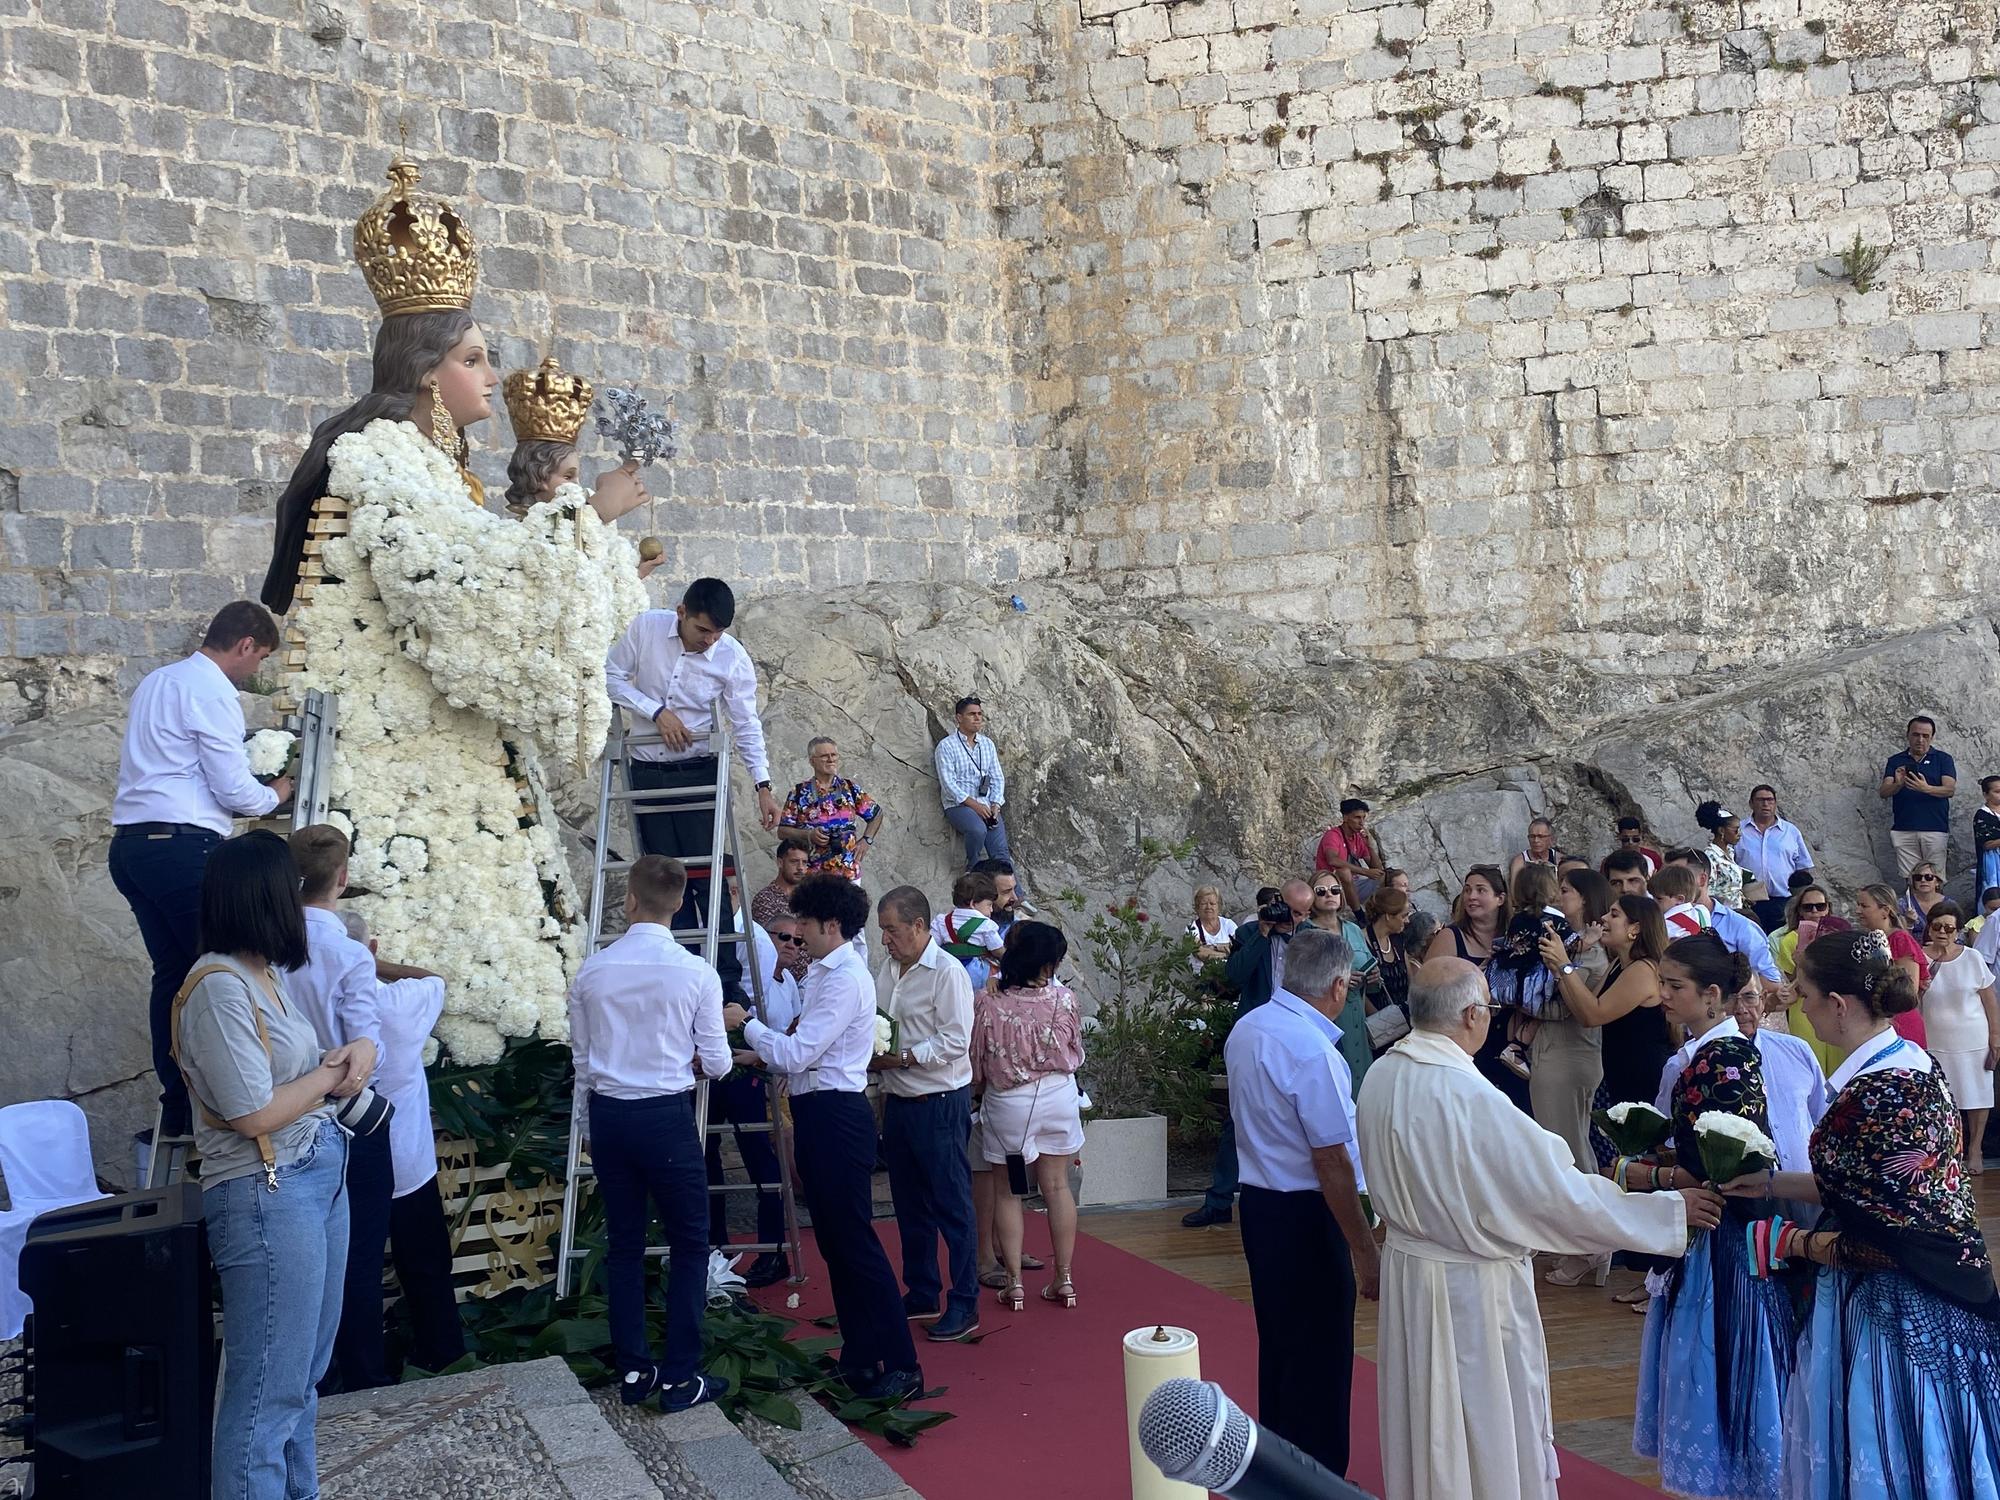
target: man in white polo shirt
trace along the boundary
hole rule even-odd
[[[188,1096],[171,1053],[170,1004],[199,953],[197,927],[203,876],[210,851],[232,833],[233,818],[263,816],[289,799],[293,784],[288,776],[263,786],[251,775],[245,750],[245,722],[237,693],[280,642],[273,617],[257,603],[237,600],[217,612],[194,654],[147,674],[132,699],[113,807],[114,834],[108,862],[112,881],[131,907],[153,967],[149,1014],[155,1070],[162,1088],[163,1135],[187,1135],[192,1125]]]

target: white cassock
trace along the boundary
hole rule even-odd
[[[1545,1349],[1531,1259],[1536,1250],[1585,1255],[1620,1248],[1677,1256],[1686,1248],[1685,1203],[1678,1193],[1623,1194],[1609,1179],[1577,1172],[1567,1145],[1522,1113],[1475,1070],[1471,1057],[1446,1036],[1414,1030],[1373,1065],[1359,1093],[1357,1131],[1372,1207],[1389,1226],[1382,1255],[1377,1349],[1379,1422],[1386,1500],[1555,1500],[1557,1471]]]

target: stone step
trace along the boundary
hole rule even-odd
[[[319,1403],[319,1464],[324,1500],[507,1500],[525,1493],[554,1500],[922,1500],[820,1403],[800,1397],[802,1431],[794,1433],[750,1417],[740,1429],[713,1406],[668,1416],[654,1407],[624,1408],[612,1387],[587,1392],[558,1357],[331,1397]]]

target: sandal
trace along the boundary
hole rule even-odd
[[[1000,1290],[998,1300],[1002,1306],[1015,1313],[1022,1313],[1025,1303],[1024,1289],[1019,1279],[1014,1279]]]
[[[1059,1302],[1069,1309],[1077,1306],[1077,1297],[1068,1268],[1057,1266],[1055,1279],[1041,1290],[1040,1296],[1043,1300],[1053,1303]]]
[[[1643,1306],[1651,1300],[1651,1295],[1642,1280],[1641,1282],[1616,1294],[1613,1300],[1621,1304]]]

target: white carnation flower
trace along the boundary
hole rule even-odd
[[[296,742],[296,735],[281,729],[262,729],[251,735],[246,743],[246,754],[251,775],[261,778],[275,777],[283,772],[290,759],[292,748]]]
[[[1642,1112],[1642,1118],[1648,1116],[1658,1120],[1664,1118],[1659,1111],[1644,1103],[1630,1102],[1623,1102],[1608,1107],[1605,1112],[1610,1119],[1621,1125],[1628,1122],[1635,1111]]]
[[[1696,1118],[1695,1127],[1697,1135],[1721,1136],[1741,1143],[1751,1152],[1776,1157],[1776,1149],[1769,1137],[1750,1120],[1739,1115],[1718,1111],[1707,1111]]]

